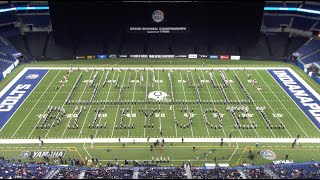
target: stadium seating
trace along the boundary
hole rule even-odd
[[[302,59],[301,59],[304,64],[307,64],[315,62],[320,61],[320,51],[319,51],[315,53]]]
[[[308,41],[305,44],[299,48],[295,53],[299,53],[300,54],[300,58],[303,59],[303,57],[308,55],[309,54],[315,52],[317,49],[318,51],[320,46],[320,42],[319,40],[315,40],[313,39]]]
[[[19,28],[18,27],[14,27],[14,28],[3,29],[0,33],[0,36],[9,38],[10,37],[16,36],[21,34],[21,32]]]
[[[272,171],[276,174],[282,179],[319,179],[320,177],[320,164],[318,163],[303,163],[299,164],[294,164],[275,166],[277,167],[272,168]]]
[[[138,178],[141,179],[187,179],[187,177],[184,172],[184,170],[183,168],[165,167],[155,167],[151,168],[144,168],[139,170],[139,174]]]
[[[12,63],[6,62],[5,62],[0,59],[0,72],[3,72],[4,71],[12,65]]]
[[[21,15],[23,23],[29,25],[27,24],[31,24],[35,27],[47,27],[50,23],[50,16],[48,15],[23,15],[22,17]]]
[[[6,162],[2,160],[0,160],[0,179],[44,179],[44,178],[48,173],[51,169],[51,168],[43,163],[21,163],[23,164],[17,163],[9,163],[8,161],[10,160],[5,160]]]
[[[19,54],[19,53],[11,43],[4,37],[0,36],[0,52],[4,52],[3,53],[12,55],[15,54]]]
[[[78,179],[79,175],[80,175],[81,171],[79,168],[65,167],[61,169],[57,172],[59,173],[54,174],[53,179]]]
[[[195,167],[191,169],[192,178],[195,179],[238,179],[242,177],[238,170],[235,168],[213,168],[215,169],[204,167]]]
[[[273,16],[265,15],[263,19],[264,23],[265,26],[269,28],[280,28],[282,24],[283,25],[289,25],[291,17],[289,16]]]
[[[317,21],[313,19],[304,18],[300,17],[294,17],[293,24],[292,23],[292,28],[298,29],[306,31],[310,29],[312,25]]]
[[[102,168],[96,168],[94,169],[93,169],[85,171],[85,173],[84,178],[87,179],[132,179],[133,175],[133,170],[128,168],[118,168],[120,169],[114,168],[110,169]]]
[[[250,179],[272,179],[272,176],[268,173],[266,173],[264,168],[262,167],[247,167],[249,168],[244,168],[243,171],[247,178]]]
[[[13,12],[6,12],[1,14],[0,23],[1,24],[11,23],[17,21],[17,18],[11,13]]]
[[[320,179],[320,162],[314,162],[314,161],[302,163],[280,164],[276,165],[272,164],[263,166],[250,166],[228,167],[191,167],[190,170],[188,168],[176,167],[161,167],[139,166],[133,167],[108,164],[108,167],[101,166],[99,167],[80,167],[70,166],[68,167],[52,165],[42,162],[31,161],[28,163],[22,163],[20,159],[14,162],[9,160],[10,159],[0,156],[0,179],[14,178],[25,179],[79,179],[138,179],[185,179],[189,178],[196,179],[262,179],[270,178],[285,179]]]

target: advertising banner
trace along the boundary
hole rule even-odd
[[[52,158],[63,158],[65,155],[65,151],[23,151],[20,153],[20,157],[23,158],[28,158],[32,157],[35,158],[41,158],[45,157]]]
[[[107,55],[97,55],[97,58],[100,59],[106,59],[107,57]]]
[[[188,58],[194,58],[194,59],[198,57],[198,55],[196,54],[188,54]]]
[[[219,59],[219,56],[217,55],[209,55],[209,58],[212,59]]]
[[[87,56],[87,59],[96,59],[96,56]]]
[[[198,55],[198,58],[208,58],[208,55]]]
[[[231,56],[231,58],[229,59],[234,60],[240,60],[240,56]]]
[[[111,54],[110,53],[109,58],[117,58],[117,55],[115,54]]]
[[[187,55],[174,55],[174,58],[187,58],[189,56]]]
[[[86,56],[76,56],[76,59],[86,59]]]
[[[220,60],[229,60],[230,58],[230,56],[228,55],[220,55]]]
[[[119,58],[128,58],[128,55],[119,55]]]
[[[133,58],[140,58],[140,55],[131,55],[128,57]]]

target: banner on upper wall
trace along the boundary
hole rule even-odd
[[[96,56],[90,56],[92,55],[88,56],[87,55],[87,59],[96,59]]]
[[[209,55],[209,58],[212,59],[219,59],[219,56],[217,55]]]
[[[240,56],[231,56],[231,58],[229,59],[234,60],[240,60]]]
[[[86,56],[76,56],[76,59],[86,59]]]
[[[208,58],[208,55],[198,55],[198,58],[206,58],[204,59]]]
[[[174,58],[187,58],[189,56],[187,55],[174,55]]]
[[[119,58],[128,58],[128,55],[124,55],[123,54],[119,55]]]
[[[230,56],[228,55],[220,55],[220,60],[229,60],[230,58]]]
[[[100,59],[106,59],[107,57],[107,55],[97,55],[97,58]]]
[[[194,59],[198,57],[198,55],[196,54],[188,54],[188,58],[194,58]]]
[[[117,58],[117,55],[115,54],[111,54],[110,53],[109,58]]]

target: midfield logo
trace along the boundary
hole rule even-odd
[[[276,155],[273,151],[269,150],[262,150],[260,153],[263,158],[269,160],[275,160],[276,159]]]

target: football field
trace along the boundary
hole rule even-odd
[[[157,138],[161,136],[165,138],[226,138],[230,136],[234,138],[294,138],[299,134],[301,138],[320,138],[318,111],[312,109],[312,104],[319,104],[319,95],[291,69],[286,67],[232,67],[228,68],[210,67],[200,67],[196,68],[180,67],[173,68],[167,67],[114,67],[102,68],[94,67],[71,68],[67,67],[25,67],[1,92],[1,98],[0,137],[6,139],[36,139],[40,136],[45,139],[74,138],[134,138]],[[291,83],[297,83],[294,87]]]

